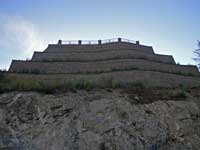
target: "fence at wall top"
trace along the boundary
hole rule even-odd
[[[136,44],[136,41],[123,38],[113,38],[113,39],[97,40],[60,40],[59,39],[58,44],[67,45],[95,45],[106,44],[110,43],[123,42],[131,43]]]

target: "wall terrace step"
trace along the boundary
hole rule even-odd
[[[9,70],[9,72],[25,72],[46,73],[55,73],[53,74],[60,73],[67,74],[72,73],[76,74],[81,73],[86,73],[84,74],[99,72],[99,73],[104,72],[122,70],[146,70],[153,71],[166,72],[168,73],[195,76],[200,76],[200,74],[196,66],[186,65],[164,64],[165,63],[154,62],[146,60],[138,59],[123,59],[121,60],[110,60],[98,62],[45,62],[41,62],[23,61],[13,60],[11,66]]]
[[[200,82],[199,77],[194,77],[178,75],[166,73],[151,71],[131,70],[133,71],[122,71],[112,72],[97,74],[86,74],[88,75],[80,74],[75,75],[73,74],[28,74],[8,73],[7,78],[14,80],[23,80],[28,82],[29,81],[40,81],[49,83],[51,82],[55,83],[55,81],[64,83],[65,82],[71,80],[87,79],[88,80],[94,81],[100,86],[104,84],[110,80],[115,80],[119,81],[124,84],[131,83],[142,83],[146,86],[163,87],[177,87],[181,86],[194,87],[198,87],[200,86]]]
[[[88,52],[82,52],[76,53],[78,52],[59,53],[38,52],[34,52],[32,59],[32,61],[58,61],[56,62],[63,61],[75,61],[80,62],[99,61],[113,59],[145,59],[153,61],[175,64],[175,62],[172,56],[167,55],[151,54],[146,53],[135,50],[108,50],[110,51]]]
[[[65,52],[82,51],[82,52],[85,51],[85,52],[90,51],[110,50],[118,50],[123,49],[123,50],[127,49],[132,50],[139,50],[139,51],[151,54],[154,54],[153,48],[150,46],[139,45],[131,43],[123,42],[119,42],[121,43],[112,43],[97,45],[63,45],[53,44],[49,44],[47,48],[44,52],[55,52],[53,53]]]

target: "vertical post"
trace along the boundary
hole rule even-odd
[[[82,43],[82,41],[80,40],[78,40],[78,44],[81,45]]]
[[[58,43],[58,45],[61,45],[62,44],[62,40],[59,40]]]
[[[101,45],[102,43],[102,41],[100,40],[98,40],[98,44]]]
[[[140,42],[138,41],[136,41],[136,45],[140,45]]]
[[[118,42],[122,42],[122,39],[120,38],[118,38]]]
[[[82,41],[80,40],[78,40],[78,45],[81,45],[82,43]]]

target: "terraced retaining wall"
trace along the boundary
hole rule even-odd
[[[149,61],[148,60],[136,59],[125,59],[123,60],[110,60],[98,62],[42,62],[22,61],[18,61],[16,60],[12,61],[11,68],[10,66],[9,72],[28,72],[47,73],[67,73],[65,74],[74,73],[90,73],[114,71],[123,70],[131,70],[129,69],[138,70],[145,70],[163,72],[185,75],[196,76],[200,76],[200,74],[196,66],[187,66],[181,65],[167,64]]]
[[[122,82],[122,83],[133,82],[138,81],[147,83],[151,86],[157,86],[166,87],[177,86],[181,84],[188,86],[200,86],[200,74],[196,66],[186,65],[177,65],[174,60],[172,56],[155,54],[153,48],[150,46],[139,45],[139,43],[118,42],[114,42],[114,43],[85,45],[77,44],[73,45],[71,44],[67,45],[59,43],[60,44],[50,44],[44,52],[35,52],[33,56],[31,61],[21,61],[13,60],[8,73],[8,77],[19,80],[44,80],[48,82],[52,80],[64,80],[79,79],[83,77],[86,77],[97,81],[98,85],[99,84],[103,83],[105,79],[113,78]]]
[[[142,52],[134,50],[107,50],[109,51],[90,52],[82,52],[76,53],[78,52],[59,53],[38,52],[34,52],[34,54],[32,58],[32,61],[75,61],[79,62],[86,61],[99,61],[111,59],[145,59],[153,61],[175,64],[175,62],[172,56],[167,55],[149,54]]]

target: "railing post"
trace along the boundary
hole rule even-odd
[[[136,45],[140,45],[140,42],[138,41],[136,41]]]
[[[61,45],[62,44],[62,40],[58,40],[58,45]]]
[[[101,45],[102,43],[102,41],[100,40],[98,40],[98,44]]]
[[[118,38],[118,42],[122,42],[122,39],[120,38]]]
[[[82,43],[82,41],[80,40],[78,40],[78,45],[81,45]]]

